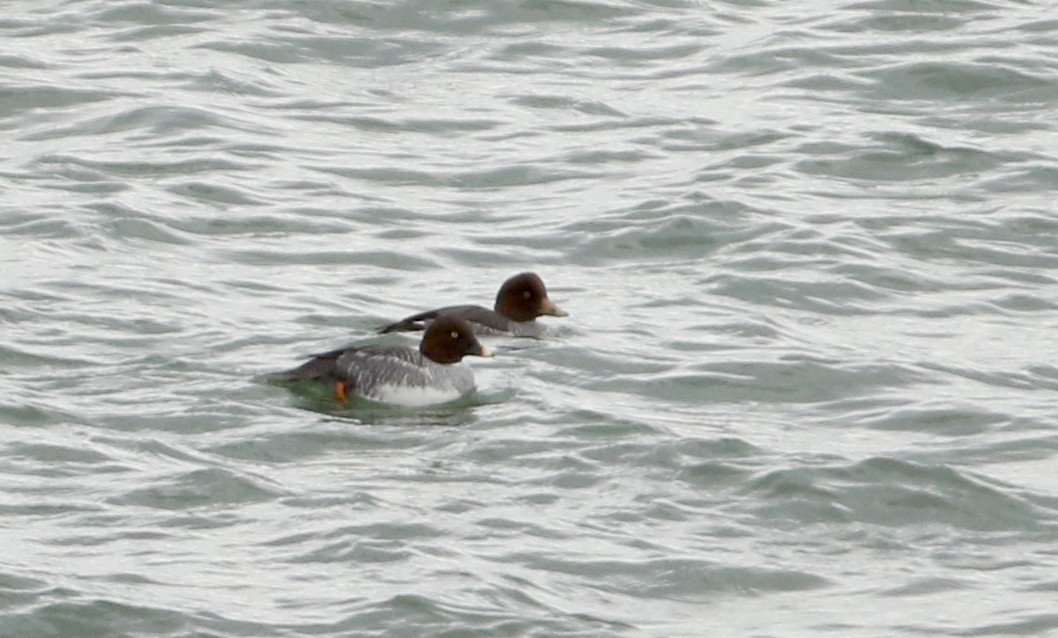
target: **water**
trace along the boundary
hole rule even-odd
[[[1053,405],[1058,383],[1058,214],[1058,20],[1046,3],[876,1],[847,3],[520,0],[509,2],[126,2],[7,2],[0,39],[0,637],[520,636],[794,636],[1053,635],[1058,629],[1058,439]],[[255,382],[252,377],[344,343],[394,340],[371,331],[414,310],[463,301],[489,302],[507,275],[535,269],[570,318],[549,320],[545,340],[494,340],[495,360],[473,360],[480,391],[458,404],[422,410],[352,409]]]

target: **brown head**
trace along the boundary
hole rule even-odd
[[[420,345],[420,351],[428,358],[438,363],[445,364],[458,363],[464,356],[471,355],[486,357],[491,357],[492,353],[477,340],[471,327],[465,320],[455,317],[442,315],[429,323]]]
[[[563,317],[569,314],[556,305],[548,298],[546,289],[541,278],[534,273],[521,273],[506,280],[498,292],[495,304],[495,311],[513,321],[520,322],[532,321],[538,317],[545,315]]]

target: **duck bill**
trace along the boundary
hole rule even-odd
[[[569,316],[567,312],[556,305],[549,299],[544,299],[541,304],[540,309],[540,314],[545,315],[559,317],[564,317]]]
[[[482,357],[492,357],[493,355],[492,351],[485,346],[481,346],[475,354]]]

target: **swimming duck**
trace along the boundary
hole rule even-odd
[[[499,290],[492,310],[476,305],[455,305],[418,313],[381,328],[380,333],[422,330],[440,316],[456,316],[470,323],[476,335],[506,334],[516,336],[539,337],[542,327],[534,320],[541,316],[565,317],[569,314],[560,308],[548,298],[546,288],[540,277],[534,273],[526,272],[507,279]]]
[[[420,406],[451,401],[473,390],[475,386],[472,370],[461,360],[468,355],[491,357],[492,353],[477,340],[469,323],[458,317],[445,315],[430,322],[417,349],[405,346],[377,345],[343,348],[316,355],[304,364],[290,370],[268,375],[267,380],[277,382],[316,380],[331,386],[338,401],[346,404],[351,394],[379,402],[407,406]]]

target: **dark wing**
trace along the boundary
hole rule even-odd
[[[420,331],[425,329],[425,324],[443,314],[457,316],[473,324],[483,325],[496,330],[506,330],[509,320],[486,308],[474,305],[458,305],[422,312],[381,328],[380,333],[407,331]]]
[[[314,380],[336,378],[336,368],[338,359],[344,354],[354,352],[357,348],[343,348],[320,354],[314,355],[312,359],[297,367],[290,370],[265,375],[265,380],[275,382],[287,382],[305,380]]]
[[[340,377],[354,381],[357,387],[368,393],[377,385],[426,386],[432,381],[432,369],[424,365],[424,357],[417,349],[401,346],[372,346],[343,353],[336,362],[336,372]]]

